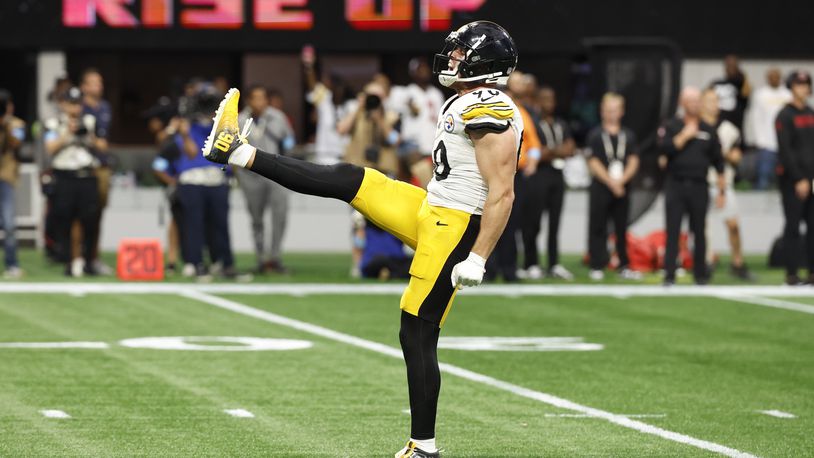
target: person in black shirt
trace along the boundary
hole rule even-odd
[[[537,237],[541,228],[541,219],[544,212],[548,214],[547,253],[549,277],[573,280],[573,274],[559,263],[559,228],[566,187],[563,171],[566,159],[574,155],[575,143],[567,123],[562,119],[555,116],[556,106],[556,94],[551,87],[544,86],[538,91],[536,103],[539,107],[540,119],[536,127],[542,144],[541,156],[536,172],[527,178],[522,210],[523,214],[522,230],[524,249],[524,266],[529,278],[538,278],[542,272],[537,263],[538,258]],[[526,129],[533,128],[527,125]]]
[[[665,274],[664,285],[672,285],[675,281],[675,276],[679,237],[682,219],[685,213],[689,215],[689,223],[694,242],[693,267],[695,283],[700,285],[707,284],[710,276],[706,263],[706,245],[705,222],[709,199],[709,193],[707,185],[707,174],[710,166],[714,167],[718,175],[717,185],[719,191],[716,204],[719,208],[724,205],[725,182],[723,171],[724,162],[715,128],[700,119],[700,91],[693,87],[686,87],[680,95],[680,103],[683,110],[683,118],[674,118],[658,130],[658,140],[660,149],[667,158],[665,188],[665,199],[667,238],[664,261]]]
[[[740,69],[737,56],[733,55],[727,55],[724,60],[725,77],[710,84],[710,88],[714,90],[718,96],[719,100],[720,115],[721,119],[726,120],[734,124],[740,132],[743,132],[744,115],[751,92],[751,86],[746,76]]]
[[[616,246],[619,259],[618,272],[623,279],[641,279],[641,274],[629,268],[626,240],[629,208],[628,185],[638,170],[639,162],[637,143],[635,135],[631,130],[621,125],[621,120],[624,115],[624,99],[621,95],[609,92],[603,96],[600,109],[602,124],[594,129],[588,134],[587,143],[590,153],[588,165],[593,177],[589,193],[589,237],[590,279],[597,281],[604,279],[604,268],[608,263],[607,240],[609,219],[613,221],[616,237]]]
[[[775,123],[778,139],[778,147],[779,159],[782,171],[779,180],[785,218],[784,238],[787,284],[796,285],[802,283],[797,275],[800,237],[799,225],[802,219],[806,224],[808,283],[814,283],[814,203],[812,199],[812,179],[814,179],[814,110],[807,105],[807,100],[811,95],[811,77],[807,72],[797,71],[788,76],[787,83],[794,99],[779,112]]]

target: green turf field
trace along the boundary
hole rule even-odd
[[[313,294],[305,284],[297,295],[218,293],[189,285],[158,291],[150,284],[126,294],[113,283],[107,293],[86,294],[67,285],[46,293],[30,282],[25,292],[0,292],[0,456],[80,455],[85,456],[392,456],[410,434],[404,363],[399,359],[397,294],[364,295],[371,287],[362,283],[344,294]],[[445,366],[437,432],[445,457],[618,456],[748,456],[785,457],[814,456],[814,299],[784,296],[776,301],[801,305],[800,310],[789,310],[712,297],[618,295],[610,288],[607,295],[492,295],[463,294],[456,303],[441,337],[571,337],[603,348],[591,351],[491,351],[439,350]],[[194,340],[196,346],[224,345],[219,351],[167,350],[123,347],[121,339],[164,336],[221,336],[287,339],[311,342],[308,349],[227,352],[241,344]],[[99,348],[66,349],[1,348],[15,342],[83,342]],[[47,418],[42,410],[59,410],[71,418]],[[758,412],[777,410],[795,418],[779,418]],[[235,417],[224,411],[237,409],[252,417]]]

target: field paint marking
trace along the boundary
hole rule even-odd
[[[234,417],[243,418],[255,418],[254,414],[244,409],[227,409],[223,411],[229,415]]]
[[[439,364],[441,371],[471,381],[476,382],[560,408],[603,419],[615,424],[641,432],[731,457],[754,458],[754,455],[721,445],[664,429],[619,415],[582,405],[569,400],[526,388],[446,363]],[[367,340],[309,323],[289,318],[226,299],[191,290],[181,291],[179,294],[190,299],[197,300],[235,313],[291,328],[403,360],[401,350],[382,344]]]
[[[777,410],[758,410],[757,412],[767,415],[779,418],[788,419],[793,419],[798,417],[795,415],[790,413]]]
[[[313,344],[308,341],[301,340],[246,337],[234,337],[208,336],[206,337],[149,337],[125,339],[118,342],[122,347],[145,349],[187,351],[246,351],[295,350],[311,348]],[[236,345],[220,345],[200,344],[194,342],[209,342],[232,343]]]
[[[0,342],[0,348],[40,349],[108,349],[109,345],[104,342]]]
[[[811,314],[814,314],[814,306],[790,301],[770,298],[743,294],[741,293],[734,293],[730,294],[723,294],[718,297],[720,298],[735,301],[770,307],[795,311]]]
[[[47,418],[66,419],[72,418],[71,416],[65,412],[60,410],[40,410],[40,413]]]
[[[550,414],[545,414],[545,417],[550,418],[594,418],[590,415],[584,414],[552,414],[548,413]],[[662,418],[666,417],[666,414],[618,414],[621,416],[629,418]]]
[[[469,351],[506,351],[519,352],[524,351],[528,352],[533,351],[541,352],[546,351],[596,351],[604,349],[603,344],[587,343],[583,342],[584,338],[580,337],[479,337],[475,336],[459,337],[454,336],[448,337],[441,336],[438,342],[438,348],[443,349]]]

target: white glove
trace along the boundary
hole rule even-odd
[[[482,282],[485,271],[485,259],[474,253],[470,252],[467,259],[455,265],[452,270],[451,279],[453,288],[462,289],[468,286],[477,286]]]

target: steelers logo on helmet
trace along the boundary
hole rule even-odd
[[[454,119],[452,115],[453,114],[447,114],[444,120],[443,125],[445,131],[451,133],[454,131],[455,127]]]
[[[476,21],[467,24],[449,34],[446,39],[444,47],[441,53],[435,55],[433,63],[433,71],[438,77],[440,83],[448,88],[457,82],[482,82],[486,84],[505,84],[509,75],[517,65],[518,55],[513,39],[502,27],[495,23],[487,21]]]

